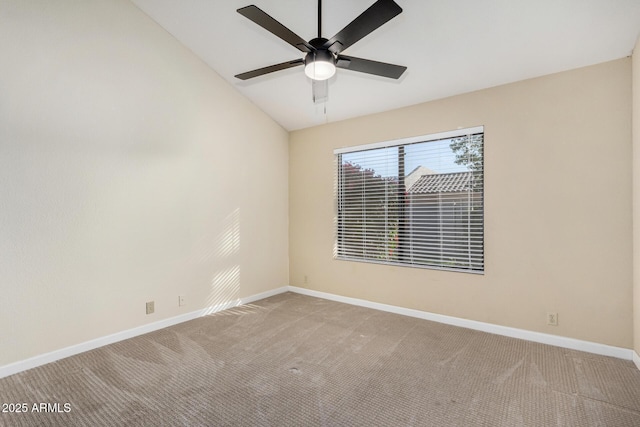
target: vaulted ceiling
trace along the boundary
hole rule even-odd
[[[239,91],[289,131],[344,119],[393,109],[543,75],[621,58],[630,55],[640,31],[640,0],[396,0],[404,12],[343,52],[348,55],[407,66],[408,70],[398,81],[341,69],[329,81],[329,96],[326,102],[314,105],[310,80],[300,66],[245,81],[237,80],[234,75],[258,68],[303,57],[302,53],[236,12],[238,8],[254,4],[304,39],[309,40],[317,36],[317,0],[131,0],[141,9],[197,55]],[[323,4],[322,35],[329,39],[371,5],[375,0],[324,0]]]

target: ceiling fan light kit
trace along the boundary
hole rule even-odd
[[[314,80],[326,80],[332,77],[336,73],[335,57],[327,50],[316,50],[318,51],[308,53],[305,57],[305,74],[310,78]]]
[[[303,39],[253,4],[239,9],[236,11],[305,54],[304,60],[301,58],[239,74],[234,77],[244,80],[304,64],[305,74],[314,81],[326,81],[336,73],[336,68],[340,68],[394,79],[398,79],[405,71],[407,67],[365,59],[340,55],[343,51],[402,12],[402,8],[392,0],[378,0],[333,37],[329,39],[321,38],[321,0],[318,0],[318,37],[307,42]],[[314,93],[313,100],[317,99]],[[316,85],[312,85],[315,91]]]

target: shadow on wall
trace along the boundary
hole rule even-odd
[[[217,271],[212,275],[210,286],[210,291],[206,301],[206,309],[204,314],[211,314],[217,311],[236,306],[241,303],[240,296],[240,213],[238,207],[223,220],[222,229],[217,240],[218,244],[216,251],[216,257],[218,265]]]

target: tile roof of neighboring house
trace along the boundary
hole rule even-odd
[[[411,186],[408,190],[408,194],[422,194],[443,193],[468,191],[472,175],[472,172],[457,172],[459,173],[435,174],[431,174],[423,175],[416,181]]]
[[[433,170],[426,167],[419,165],[415,169],[405,176],[405,188],[410,189],[416,181],[423,175],[436,174],[437,172]]]

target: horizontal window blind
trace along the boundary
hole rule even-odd
[[[484,272],[483,148],[485,135],[481,127],[435,136],[361,146],[354,150],[345,149],[337,150],[337,258],[341,259],[475,272]]]

